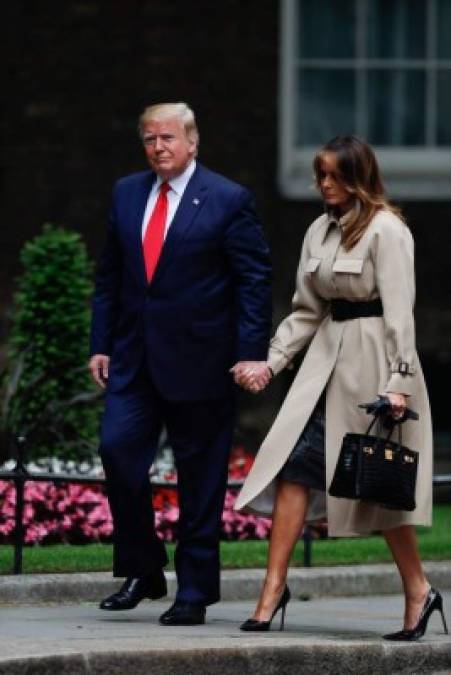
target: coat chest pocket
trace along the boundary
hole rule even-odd
[[[314,273],[318,268],[321,262],[321,258],[318,258],[312,257],[307,261],[306,268],[306,272],[309,273]]]
[[[364,259],[338,259],[333,263],[332,271],[337,273],[360,274],[362,273],[364,263]]]

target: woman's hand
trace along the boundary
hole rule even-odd
[[[384,395],[389,399],[391,406],[391,414],[393,418],[397,420],[402,418],[405,412],[407,405],[407,398],[404,394],[394,393],[388,393]]]

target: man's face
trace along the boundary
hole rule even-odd
[[[152,169],[165,180],[169,180],[182,173],[196,153],[196,143],[187,137],[183,124],[177,117],[165,120],[159,121],[151,121],[144,125],[142,133],[142,138],[147,159]]]

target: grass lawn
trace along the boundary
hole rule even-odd
[[[24,573],[76,572],[110,570],[112,566],[112,546],[105,544],[92,544],[80,546],[62,545],[24,547]],[[358,539],[314,540],[312,560],[314,566],[327,565],[356,564],[373,563],[392,560],[382,536],[375,536]],[[451,559],[451,505],[437,505],[434,509],[434,523],[432,528],[418,528],[418,537],[420,549],[423,560],[436,560]],[[221,563],[223,568],[265,567],[267,551],[268,545],[266,541],[221,542]],[[13,546],[0,546],[0,574],[10,574],[13,562]],[[303,561],[303,543],[299,542],[296,548],[292,566],[301,566]],[[173,557],[174,545],[168,544],[171,570],[173,567]]]

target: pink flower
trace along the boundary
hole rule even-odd
[[[110,541],[113,533],[113,524],[104,485],[65,484],[57,485],[40,481],[26,483],[24,516],[25,542],[31,544],[62,541],[69,542]],[[222,520],[222,538],[230,540],[257,538],[264,539],[268,537],[271,523],[270,519],[241,514],[234,511],[233,507],[236,497],[236,489],[226,491]],[[174,541],[177,537],[177,525],[179,514],[177,492],[170,487],[154,488],[155,525],[158,536],[166,541]],[[13,483],[0,480],[0,543],[11,543],[15,528],[14,519],[14,511],[16,495]],[[254,459],[244,452],[243,448],[238,448],[233,452],[229,469],[231,478],[244,478]]]

